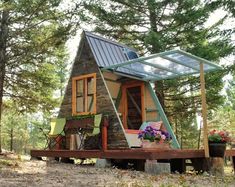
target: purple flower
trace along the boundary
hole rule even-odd
[[[169,141],[171,140],[171,136],[168,132],[161,130],[156,129],[150,126],[147,126],[145,129],[138,134],[138,138],[143,139],[144,139],[148,140],[152,142],[155,141],[160,142]]]

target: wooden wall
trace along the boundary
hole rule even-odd
[[[119,91],[121,87],[121,82],[117,81],[119,80],[117,79],[121,77],[119,76],[109,72],[103,72],[103,75],[108,88],[114,102],[115,102],[118,96]]]
[[[104,83],[98,66],[95,60],[86,38],[83,36],[81,40],[77,54],[73,66],[71,74],[62,103],[60,108],[59,117],[68,117],[72,115],[72,77],[93,73],[97,73],[97,83],[96,81],[97,87],[97,113],[109,114],[110,119],[110,125],[108,129],[108,149],[116,149],[127,148],[128,146],[124,133],[118,119],[117,114],[113,106],[112,101],[109,95]],[[115,95],[115,91],[111,94]]]
[[[155,121],[157,120],[157,116],[158,116],[156,107],[151,96],[149,91],[148,90],[146,86],[145,87],[145,105],[146,117],[146,121]]]

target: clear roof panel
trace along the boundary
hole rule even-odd
[[[167,76],[177,75],[169,71],[159,68],[154,67],[150,65],[146,65],[146,64],[140,62],[136,62],[136,63],[129,64],[125,66],[118,67],[116,70],[117,71],[121,71],[119,72],[125,71],[125,73],[131,72],[129,73],[133,75],[133,72],[136,72],[136,75],[141,76],[144,78],[148,78],[150,75],[152,78],[157,77],[160,79],[163,79],[169,77]]]
[[[195,70],[186,66],[179,64],[176,63],[171,61],[164,58],[158,57],[155,58],[146,60],[146,62],[153,64],[166,69],[170,69],[168,70],[174,72],[177,74],[184,74],[185,72],[189,72],[194,73],[195,71]]]
[[[135,76],[136,76],[145,80],[151,80],[149,81],[168,79],[186,75],[196,74],[200,73],[200,63],[203,63],[205,72],[221,69],[221,67],[211,62],[204,59],[188,53],[180,50],[174,50],[151,55],[147,57],[141,57],[127,61],[123,63],[115,64],[102,69],[111,69],[115,71],[121,72]]]
[[[185,66],[189,66],[198,70],[200,70],[200,63],[199,61],[194,59],[194,58],[187,56],[183,54],[177,53],[178,52],[171,54],[165,56],[173,60],[183,63]],[[209,65],[205,63],[204,64],[204,70],[208,70],[213,69],[213,66]]]

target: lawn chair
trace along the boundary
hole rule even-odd
[[[65,136],[64,129],[66,123],[66,119],[64,118],[56,118],[51,120],[50,127],[51,128],[49,133],[47,134],[49,135],[45,135],[47,138],[47,143],[45,147],[45,149],[60,149],[62,145],[62,141],[64,136]]]
[[[100,127],[102,119],[102,114],[97,114],[96,116],[95,114],[94,121],[94,127],[92,132],[91,133],[87,133],[85,136],[84,145],[84,149],[101,149],[102,145],[101,133],[100,132]]]

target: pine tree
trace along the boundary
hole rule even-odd
[[[0,2],[0,87],[0,123],[1,121],[3,101],[3,97],[12,98],[18,111],[25,112],[32,112],[42,110],[50,110],[58,102],[52,98],[53,92],[59,86],[55,68],[58,70],[58,65],[62,61],[61,56],[64,58],[65,43],[71,33],[74,32],[78,24],[73,24],[73,14],[72,10],[66,10],[61,4],[61,0],[4,0]],[[0,152],[1,150],[1,137],[0,139]]]

